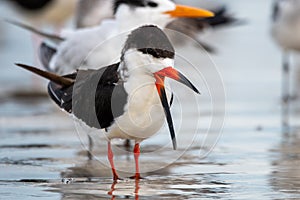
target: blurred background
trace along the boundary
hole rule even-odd
[[[141,181],[138,187],[131,181],[126,181],[116,184],[113,196],[108,194],[111,188],[110,171],[102,162],[86,160],[85,137],[78,137],[73,120],[57,109],[46,95],[46,82],[14,66],[16,62],[36,65],[34,37],[29,32],[2,21],[0,23],[0,61],[1,65],[0,84],[0,199],[109,199],[113,197],[117,199],[137,198],[148,199],[300,199],[300,170],[298,166],[300,161],[299,114],[299,103],[297,99],[290,103],[290,122],[288,131],[282,129],[281,118],[281,51],[270,35],[273,0],[244,0],[202,1],[188,0],[179,3],[208,7],[214,4],[225,4],[230,13],[245,23],[217,29],[209,29],[199,36],[201,40],[213,45],[217,52],[208,56],[207,54],[199,55],[199,64],[202,71],[208,66],[215,65],[222,79],[226,96],[225,109],[226,115],[221,135],[214,138],[217,143],[207,157],[199,159],[199,145],[189,149],[175,162],[167,167],[146,175],[146,179]],[[14,5],[13,1],[1,0],[0,5],[0,19],[15,19],[51,32],[57,32],[61,28],[66,26],[72,29],[74,22],[72,16],[63,23],[44,24],[34,16],[29,16]],[[292,91],[297,97],[299,81],[298,56],[295,52],[292,56]],[[118,154],[117,168],[130,166],[133,159],[132,154]],[[206,123],[210,118],[204,113],[209,112],[210,99],[206,97],[204,91],[202,114],[199,119]],[[194,106],[187,101],[182,107],[186,106],[187,118],[192,124],[198,116],[193,113]],[[142,150],[149,151],[154,150],[159,139],[155,138],[142,146]],[[105,159],[106,147],[103,141],[95,151],[99,157]],[[164,157],[172,154],[172,150],[163,155],[158,155],[153,159],[163,163]],[[68,185],[61,183],[61,178],[74,178],[73,183]],[[147,165],[154,161],[147,157],[141,160],[141,165]],[[189,134],[189,124],[183,125],[183,134]],[[64,13],[71,12],[74,8],[72,2]],[[176,106],[173,116],[176,123]]]

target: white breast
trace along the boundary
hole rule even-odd
[[[142,76],[140,75],[131,78],[125,85],[126,91],[130,91],[128,98],[128,103],[125,108],[125,114],[116,119],[114,125],[110,128],[108,136],[109,139],[117,138],[132,139],[140,142],[141,141],[150,137],[156,133],[163,125],[165,121],[165,116],[164,112],[156,87],[154,83],[155,81],[154,77],[147,75]],[[170,99],[171,93],[167,90],[168,99]]]

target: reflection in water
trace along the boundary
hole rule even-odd
[[[180,170],[182,175],[171,173],[173,170],[182,167],[186,167],[190,168],[199,167],[199,163],[195,161],[195,162],[186,163],[182,157],[183,161],[175,163],[164,169],[150,173],[142,174],[145,179],[137,180],[126,178],[117,182],[114,182],[111,177],[111,171],[109,167],[96,160],[83,160],[74,167],[70,167],[62,172],[61,173],[61,177],[75,177],[70,184],[46,184],[47,191],[50,191],[61,194],[62,200],[77,199],[153,199],[159,199],[163,198],[172,199],[177,198],[182,199],[186,199],[194,197],[207,199],[216,198],[220,196],[226,197],[229,193],[231,186],[228,182],[224,182],[221,177],[223,175],[218,173],[198,174],[185,174],[190,171]],[[129,177],[133,174],[120,172],[121,177]],[[207,163],[210,167],[215,168],[219,166],[217,163]],[[149,162],[143,164],[147,165]],[[205,165],[206,163],[201,164]]]
[[[42,191],[41,195],[52,195],[57,197],[59,193],[62,200],[79,199],[153,199],[169,198],[170,199],[178,198],[182,199],[195,198],[208,198],[227,195],[230,186],[220,178],[219,174],[198,174],[195,172],[190,176],[189,171],[183,170],[186,168],[195,169],[208,164],[211,169],[219,167],[219,164],[214,162],[206,162],[199,163],[198,156],[198,148],[191,150],[178,161],[172,165],[157,171],[142,174],[146,179],[138,181],[127,179],[112,185],[111,171],[107,166],[96,160],[90,161],[86,159],[85,154],[80,153],[82,149],[81,143],[72,129],[73,123],[66,120],[60,113],[48,110],[51,105],[48,99],[42,99],[38,102],[24,103],[19,102],[20,111],[25,109],[39,111],[28,117],[26,112],[26,118],[21,116],[16,117],[12,116],[13,122],[5,124],[1,133],[0,148],[0,167],[5,166],[4,170],[0,169],[0,196],[3,191],[8,192],[5,188],[1,190],[1,180],[13,179],[7,184],[11,184],[18,189],[10,191],[13,193],[16,191],[23,192],[18,185],[22,184],[27,191],[26,196],[35,195],[31,187],[38,188]],[[166,155],[175,153],[172,151],[156,155],[154,159],[146,159],[141,162],[141,166],[146,166],[163,163]],[[129,156],[127,151],[118,155],[121,161],[120,165],[128,167],[130,162],[134,166],[132,151],[131,148]],[[94,152],[97,157],[106,160],[106,148],[100,145]],[[152,152],[159,147],[159,145],[147,144],[143,149],[143,153]],[[121,177],[128,177],[134,175],[131,173],[120,173]],[[58,177],[67,178],[74,178],[66,181],[62,182]],[[26,127],[20,127],[19,124],[26,124]],[[173,170],[177,169],[177,174]],[[20,114],[19,110],[15,111]],[[179,168],[184,169],[178,171]],[[122,167],[119,168],[121,172]]]
[[[138,200],[139,198],[139,191],[140,187],[139,184],[140,180],[139,179],[135,179],[135,182],[134,195],[135,200]],[[108,192],[109,193],[107,194],[111,196],[111,200],[113,200],[117,197],[114,194],[114,193],[116,190],[116,186],[118,182],[116,181],[114,181],[111,186],[111,190]]]
[[[135,189],[134,193],[135,195],[135,199],[138,200],[139,198],[139,191],[140,187],[139,186],[139,181],[141,180],[136,179],[135,182]]]
[[[300,198],[300,193],[299,189],[300,185],[300,172],[299,168],[300,160],[300,136],[296,132],[289,135],[284,135],[281,143],[274,150],[276,159],[273,161],[272,165],[274,168],[270,178],[270,182],[273,187],[275,191],[280,191],[289,195],[293,194],[293,198],[297,197]]]
[[[160,199],[164,198],[171,199],[185,199],[196,198],[209,199],[221,197],[229,199],[230,185],[220,181],[216,180],[216,175],[211,175],[211,176],[196,174],[197,175],[169,176],[163,177],[153,176],[146,179],[139,180],[125,179],[114,183],[110,178],[92,179],[90,181],[78,178],[73,182],[69,184],[61,184],[63,183],[56,184],[50,183],[46,185],[51,188],[47,190],[53,192],[61,194],[61,200],[80,199],[84,200],[89,199]]]
[[[114,190],[115,192],[115,187],[117,183],[117,181],[114,181],[111,187],[111,189],[108,193],[108,195],[112,196],[111,200],[112,198],[112,200],[116,198],[115,197],[113,194]]]

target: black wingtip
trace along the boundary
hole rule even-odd
[[[24,64],[18,63],[14,63],[15,65],[20,67],[23,68],[28,69],[28,66]]]
[[[43,71],[39,69],[32,66],[27,65],[25,64],[19,63],[15,63],[15,65],[27,70],[39,75],[42,75],[40,74],[44,72]]]
[[[75,81],[69,78],[63,77],[56,74],[50,72],[44,71],[35,67],[19,63],[15,63],[15,65],[25,69],[33,73],[45,78],[58,84],[64,86],[69,86],[73,84],[74,82]]]

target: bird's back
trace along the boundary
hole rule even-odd
[[[119,64],[116,64],[97,70],[81,70],[76,73],[65,76],[66,77],[76,80],[74,84],[67,87],[63,87],[51,81],[48,86],[49,95],[57,104],[61,108],[67,112],[74,115],[77,118],[81,120],[91,127],[102,129],[109,127],[113,122],[115,118],[123,114],[125,105],[127,100],[127,94],[122,84],[119,83],[118,71]]]

